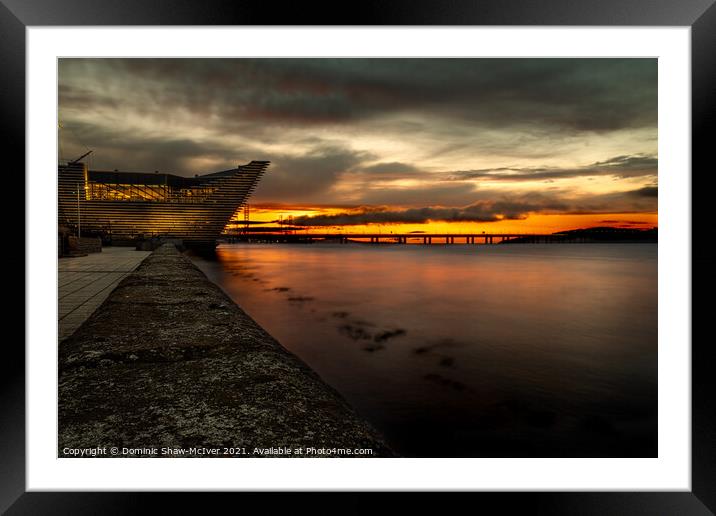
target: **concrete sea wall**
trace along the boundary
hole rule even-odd
[[[172,245],[161,246],[117,286],[100,308],[59,347],[59,456],[247,456],[346,456],[358,449],[371,449],[369,456],[393,456],[381,437],[329,386],[305,364],[282,347]]]

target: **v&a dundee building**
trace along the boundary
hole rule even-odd
[[[89,170],[85,163],[76,161],[58,164],[58,224],[61,230],[83,236],[101,237],[104,242],[127,245],[151,238],[168,238],[180,240],[189,247],[214,247],[225,227],[244,205],[270,163],[269,161],[254,161],[236,168],[192,177],[184,177],[171,174]]]

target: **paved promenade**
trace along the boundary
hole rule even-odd
[[[104,247],[101,253],[93,253],[83,257],[60,258],[58,266],[58,296],[59,342],[69,336],[96,310],[123,278],[136,269],[139,265],[151,252],[147,251],[137,251],[129,247]]]
[[[103,447],[102,457],[235,457],[298,456],[315,457],[348,456],[377,457],[394,455],[379,435],[353,411],[346,401],[312,370],[278,343],[172,245],[161,246],[115,288],[102,305],[59,347],[58,438],[60,457],[77,457],[80,450]]]

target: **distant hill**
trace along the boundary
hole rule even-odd
[[[629,228],[597,227],[593,227],[556,232],[552,234],[550,241],[555,242],[562,242],[569,243],[573,242],[588,243],[658,243],[658,228],[641,229]],[[518,243],[527,243],[533,240],[529,237],[509,239],[505,244]]]

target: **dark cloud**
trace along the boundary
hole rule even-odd
[[[359,182],[363,182],[367,188],[379,181],[384,185],[386,181],[390,181],[406,179],[426,179],[430,176],[425,171],[411,164],[399,162],[381,162],[368,165],[359,164],[346,171],[350,174],[344,177],[350,180],[354,183]]]
[[[579,196],[571,198],[570,202],[571,208],[567,211],[575,214],[586,213],[615,213],[648,212],[653,213],[657,212],[658,204],[657,194],[658,187],[648,187],[625,191],[593,195],[589,195],[583,194]]]
[[[437,205],[449,205],[458,206],[468,204],[476,198],[476,191],[474,185],[470,183],[429,183],[408,187],[394,187],[388,188],[368,182],[355,193],[355,202],[362,204],[373,204],[380,205],[387,204],[404,206]]]
[[[204,116],[221,114],[219,123],[231,125],[234,120],[250,119],[256,122],[306,125],[355,122],[384,116],[392,112],[416,111],[465,120],[483,127],[519,127],[561,129],[572,131],[604,131],[656,124],[657,60],[653,59],[302,59],[60,59],[60,104],[90,109],[121,99],[126,108],[135,103],[147,110],[180,109]],[[90,83],[107,94],[94,97],[82,92],[82,83]]]
[[[270,171],[262,180],[254,195],[258,200],[265,199],[290,198],[305,202],[309,200],[319,201],[326,198],[326,193],[337,183],[339,176],[364,161],[373,159],[374,156],[366,152],[355,151],[337,146],[319,146],[306,153],[298,156],[290,155],[279,155],[274,157]]]
[[[620,178],[626,178],[646,176],[656,176],[658,172],[658,160],[655,156],[634,155],[630,156],[617,156],[604,161],[596,162],[582,167],[570,168],[548,167],[505,167],[452,172],[448,174],[447,180],[464,180],[477,179],[495,181],[532,181],[590,176],[608,175]]]
[[[550,181],[585,176],[644,177],[655,183],[657,163],[650,137],[656,137],[657,103],[657,59],[143,59],[59,59],[59,119],[67,129],[59,134],[64,157],[75,158],[91,148],[93,168],[171,172],[186,175],[224,169],[256,158],[273,162],[253,197],[258,202],[348,203],[402,206],[458,206],[455,213],[441,212],[443,216],[514,216],[559,205],[574,210],[655,205],[656,187],[581,199],[568,192],[541,190],[530,197],[542,199],[535,207],[518,192],[491,191],[488,182]],[[580,162],[580,149],[607,139],[637,141],[634,148],[610,152],[623,154],[581,167],[525,166],[521,163]],[[518,167],[470,168],[473,163],[520,163]],[[503,213],[496,213],[495,204],[510,199],[520,205]],[[607,155],[590,148],[590,156]],[[380,141],[379,150],[372,148],[372,141]]]
[[[493,222],[504,219],[524,219],[529,212],[536,210],[537,206],[519,203],[480,201],[467,206],[455,208],[443,207],[431,207],[411,208],[403,210],[396,210],[385,207],[366,207],[358,211],[331,215],[321,215],[310,217],[300,217],[293,220],[295,225],[317,226],[379,224],[414,223],[426,223],[432,221],[463,222]]]
[[[653,196],[641,194],[644,189],[591,196],[587,195],[575,196],[560,191],[525,194],[514,193],[505,195],[497,200],[482,199],[460,207],[428,206],[415,208],[397,209],[384,206],[364,206],[336,214],[299,217],[293,220],[296,225],[313,226],[415,223],[425,223],[433,221],[454,222],[476,222],[487,223],[502,220],[520,220],[525,218],[531,213],[561,213],[580,214],[606,212],[656,212]],[[485,195],[491,197],[499,197],[493,192]]]
[[[207,160],[215,170],[229,168],[253,159],[266,159],[263,151],[251,146],[244,147],[225,144],[217,140],[197,140],[145,133],[125,131],[120,128],[78,121],[66,125],[62,132],[70,135],[61,141],[61,151],[66,159],[78,157],[89,149],[93,149],[92,160],[93,169],[119,169],[133,171],[159,170],[163,172],[189,175],[214,171],[200,168],[193,164],[196,159]]]
[[[384,177],[398,177],[402,178],[408,176],[412,176],[422,171],[417,167],[410,164],[398,162],[385,162],[363,167],[357,170],[359,172],[365,173],[370,175]]]
[[[501,220],[517,220],[524,219],[530,212],[569,210],[568,205],[552,197],[540,194],[526,196],[515,196],[498,200],[478,200],[467,205],[459,207],[431,206],[402,209],[396,209],[383,206],[363,206],[356,209],[337,214],[300,217],[294,220],[296,224],[312,226],[341,225],[353,225],[379,223],[385,224],[402,223],[426,223],[432,221],[459,222],[495,222]]]
[[[631,195],[638,197],[657,198],[658,196],[658,187],[654,186],[648,186],[640,189],[634,190],[628,193]]]

